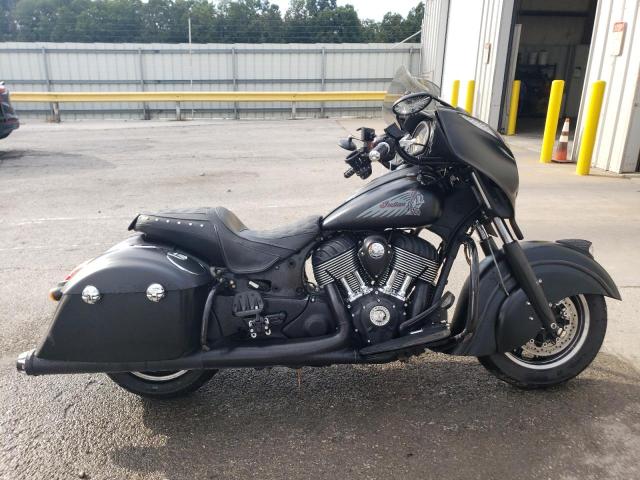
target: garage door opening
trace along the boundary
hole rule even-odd
[[[579,111],[596,11],[597,0],[521,0],[516,2],[514,14],[514,38],[510,54],[510,62],[509,77],[505,83],[505,95],[508,99],[513,79],[521,80],[521,87],[517,126],[517,134],[533,136],[542,136],[552,80],[565,80],[560,122],[566,117],[571,117],[572,132]]]

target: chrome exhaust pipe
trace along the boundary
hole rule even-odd
[[[35,350],[30,350],[21,353],[18,357],[16,361],[16,367],[17,371],[21,373],[26,374],[27,366],[27,362],[29,362],[34,354]]]

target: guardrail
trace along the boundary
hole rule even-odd
[[[176,102],[176,119],[181,120],[181,102],[292,102],[292,118],[296,117],[296,103],[303,102],[360,101],[383,101],[386,92],[380,91],[340,91],[260,92],[219,91],[215,92],[183,92],[12,92],[11,97],[12,102],[45,102],[51,104],[53,121],[60,121],[59,103],[68,102],[135,102],[139,103],[158,102]]]

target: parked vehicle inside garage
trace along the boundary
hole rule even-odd
[[[19,120],[11,104],[9,92],[3,82],[0,82],[0,139],[3,139],[10,135],[13,130],[19,128]]]

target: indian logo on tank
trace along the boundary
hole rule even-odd
[[[423,194],[416,190],[412,190],[398,194],[371,207],[359,214],[357,218],[371,218],[388,217],[411,216],[419,216],[421,213],[421,208],[424,203],[424,199]]]

